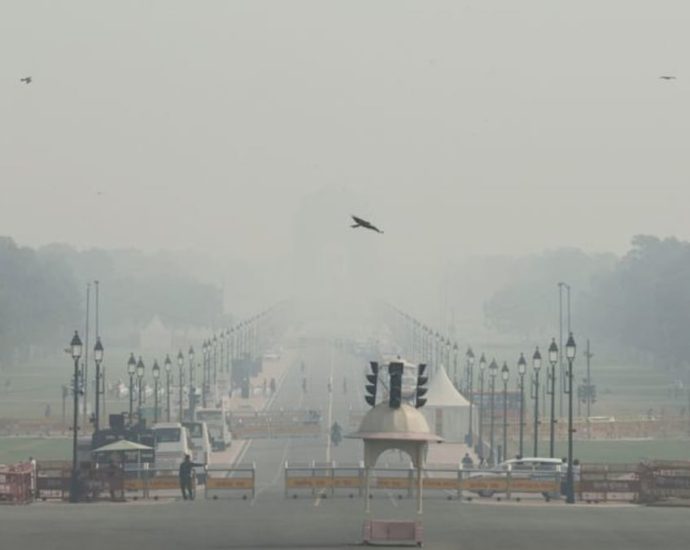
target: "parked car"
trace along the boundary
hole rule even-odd
[[[486,470],[481,470],[475,471],[470,474],[470,478],[495,478],[499,479],[505,477],[507,472],[511,472],[511,478],[516,479],[525,479],[544,480],[555,479],[560,480],[561,475],[564,470],[564,465],[561,459],[557,458],[543,457],[524,457],[507,460],[499,464],[494,468]],[[476,493],[483,497],[491,497],[496,491],[486,489],[484,490],[478,490]],[[559,492],[543,493],[544,498],[557,498],[561,495],[559,490]]]

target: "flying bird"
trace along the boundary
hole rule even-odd
[[[675,80],[676,78],[675,76],[669,75],[663,75],[659,77],[659,79],[668,80]]]
[[[31,83],[32,81],[32,77],[30,76],[26,76],[28,77],[21,78],[20,81],[26,83],[27,85]]]
[[[355,224],[351,225],[352,228],[362,227],[380,233],[384,233],[375,226],[369,222],[363,219],[353,215],[351,215],[352,219],[354,220]]]

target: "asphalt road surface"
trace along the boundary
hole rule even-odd
[[[364,501],[343,495],[332,498],[305,493],[297,499],[284,498],[283,464],[333,461],[351,465],[362,459],[362,443],[347,439],[334,448],[325,435],[319,438],[254,440],[246,448],[240,461],[257,463],[257,492],[255,500],[213,500],[79,504],[38,503],[28,506],[0,507],[0,548],[48,550],[94,548],[111,549],[334,548],[347,548],[360,544]],[[423,519],[426,548],[563,550],[626,549],[662,550],[686,548],[690,539],[690,509],[578,504],[573,506],[551,502],[498,502],[479,499],[464,503],[439,496],[426,498]],[[321,409],[326,426],[337,420],[347,433],[349,409],[363,410],[363,360],[344,355],[326,342],[298,351],[270,408],[277,409]],[[415,519],[414,502],[380,491],[372,502],[372,518]],[[390,454],[382,460],[398,461],[398,454]],[[308,379],[306,392],[302,391],[302,376]],[[328,381],[332,378],[333,393],[328,393]],[[343,392],[343,378],[347,378],[347,392]],[[299,366],[304,361],[305,373]]]

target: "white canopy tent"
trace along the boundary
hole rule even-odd
[[[470,402],[457,391],[449,378],[444,367],[440,366],[433,373],[428,384],[427,401],[426,405],[420,409],[425,415],[433,431],[447,441],[452,442],[464,442],[469,426]],[[476,417],[474,414],[473,425]]]

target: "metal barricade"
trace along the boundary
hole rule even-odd
[[[0,503],[7,504],[27,504],[33,501],[33,497],[31,488],[33,471],[32,464],[22,464],[7,466],[0,466]]]
[[[37,463],[36,484],[36,498],[44,501],[51,499],[67,500],[69,496],[69,492],[71,475],[71,463],[66,461],[40,461]]]
[[[575,491],[579,499],[588,502],[602,502],[615,501],[634,502],[638,500],[640,488],[639,464],[600,464],[588,463],[580,465],[575,474]]]
[[[220,465],[208,465],[204,494],[206,499],[211,499],[215,500],[219,499],[228,498],[241,493],[241,499],[246,500],[250,494],[253,500],[255,496],[256,464],[254,462],[247,464],[238,464],[231,467],[227,467]]]
[[[528,471],[517,471],[498,469],[465,469],[460,472],[459,496],[464,491],[478,494],[479,496],[490,497],[496,494],[504,495],[510,500],[514,493],[523,494],[541,494],[548,500],[559,497],[562,473],[558,471],[542,471],[538,470]]]
[[[179,473],[177,469],[158,469],[151,467],[147,462],[140,465],[134,465],[125,469],[124,490],[126,495],[131,496],[135,499],[141,498],[158,500],[160,498],[176,498],[179,494],[180,488]],[[196,495],[197,487],[196,476],[193,476],[192,490]]]

